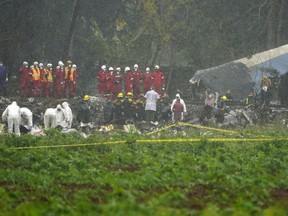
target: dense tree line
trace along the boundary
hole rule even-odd
[[[216,1],[206,0],[99,0],[1,0],[0,5],[0,57],[13,73],[17,73],[19,66],[23,60],[31,62],[35,60],[39,61],[56,63],[60,59],[64,61],[70,58],[76,63],[83,76],[91,80],[91,75],[96,73],[97,66],[104,64],[122,67],[136,63],[143,67],[157,64],[166,65],[167,75],[174,80],[175,65],[189,67],[189,72],[217,65],[275,47],[286,44],[288,39],[288,3],[284,0],[243,0],[239,1],[223,0]]]

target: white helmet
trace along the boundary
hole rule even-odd
[[[121,68],[119,67],[117,67],[116,70],[117,71],[121,72]]]
[[[106,65],[102,65],[101,68],[101,69],[105,71],[106,69]]]
[[[114,68],[113,67],[109,67],[109,71],[114,71]]]
[[[130,67],[125,67],[125,72],[132,70],[130,68]]]
[[[51,62],[50,64],[49,62],[47,65],[48,68],[51,68],[52,66]]]
[[[150,68],[148,66],[146,69],[146,72],[150,72]]]
[[[43,63],[39,63],[39,67],[43,67]]]
[[[138,64],[134,64],[134,69],[138,69]]]
[[[23,64],[24,65],[28,65],[28,62],[24,61]]]
[[[58,67],[59,65],[60,67],[65,65],[64,64],[62,61],[59,61],[58,63]]]
[[[77,68],[76,64],[73,64],[72,67],[73,69],[77,69]]]
[[[35,66],[39,65],[38,64],[38,62],[36,61],[32,64]]]
[[[159,69],[160,68],[159,65],[155,65],[155,69]]]

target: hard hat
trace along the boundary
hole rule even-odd
[[[39,63],[39,67],[43,67],[43,63]]]
[[[125,67],[125,72],[132,70],[130,68],[130,67]]]
[[[156,64],[155,69],[159,69],[160,68],[158,64],[157,66]]]
[[[85,95],[83,99],[86,101],[90,99],[91,98],[87,95]]]
[[[220,98],[224,101],[228,100],[227,99],[227,97],[225,95]]]
[[[129,96],[133,96],[134,95],[130,92],[129,92],[125,95]]]
[[[59,66],[63,66],[64,65],[62,61],[59,61],[58,64]]]
[[[138,64],[134,64],[134,69],[137,68],[138,68]]]
[[[117,66],[116,71],[120,71],[119,72],[122,70],[120,69],[122,68],[118,67]]]
[[[148,66],[146,69],[146,72],[150,72],[150,68]]]
[[[109,67],[109,71],[114,71],[114,68],[113,67]]]
[[[38,66],[38,62],[36,60],[33,64],[36,66],[37,64]]]
[[[28,62],[24,61],[23,64],[24,65],[28,65]]]
[[[34,65],[31,65],[30,68],[34,68]]]
[[[120,98],[124,97],[123,96],[123,93],[119,92],[121,93],[118,93],[117,97]]]
[[[176,94],[176,97],[180,98],[180,94]]]
[[[72,64],[72,62],[73,61],[69,60],[68,59],[67,64]]]
[[[78,68],[77,67],[76,64],[73,64],[72,67],[74,69]]]
[[[49,63],[47,65],[48,68],[52,67],[52,65],[53,64]]]
[[[106,70],[106,65],[102,65],[101,68],[102,70]]]

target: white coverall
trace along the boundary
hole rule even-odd
[[[20,123],[21,115],[20,108],[14,100],[12,103],[12,104],[7,107],[4,111],[2,115],[2,121],[5,122],[7,121],[8,125],[8,133],[13,133],[13,129],[14,127],[14,132],[15,134],[20,136]]]
[[[60,104],[58,104],[55,110],[56,114],[56,126],[58,126],[58,125],[64,128],[69,126],[68,125],[66,118],[67,120],[66,116],[66,113]]]
[[[185,113],[187,112],[186,105],[183,99],[180,98],[180,94],[176,94],[176,99],[173,100],[171,106],[172,118],[172,122],[174,122],[174,118],[173,107],[177,100],[178,97],[180,100],[180,102],[183,106],[183,113],[181,115],[181,120],[185,119],[184,118],[184,113]]]
[[[64,109],[64,110],[66,117],[67,127],[70,128],[72,127],[73,116],[71,108],[70,108],[68,103],[67,102],[63,102],[62,105],[62,106]]]
[[[48,110],[47,108],[44,114],[44,124],[45,130],[46,130],[50,128],[55,128],[56,126],[56,109],[52,108],[48,108]]]
[[[28,129],[31,129],[33,125],[33,115],[31,111],[27,108],[26,107],[22,107],[21,109],[20,107],[21,116],[20,125],[22,125]]]

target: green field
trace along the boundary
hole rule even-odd
[[[179,133],[173,136],[171,131],[163,132],[149,136],[120,133],[112,133],[108,134],[96,133],[87,138],[82,138],[78,133],[62,134],[56,130],[49,130],[46,137],[33,137],[28,135],[17,137],[9,135],[1,136],[0,145],[0,215],[141,215],[282,215],[288,215],[288,142],[284,138],[288,135],[287,128],[276,127],[272,127],[247,129],[238,134],[215,132],[192,128],[185,128],[186,136]],[[263,141],[247,141],[246,138],[258,138],[263,138]],[[209,141],[212,137],[223,138],[223,141]],[[188,138],[201,138],[201,141],[187,141]],[[228,138],[235,138],[239,141],[224,141]],[[110,143],[122,139],[123,143],[116,144]],[[32,147],[24,150],[17,147]]]

